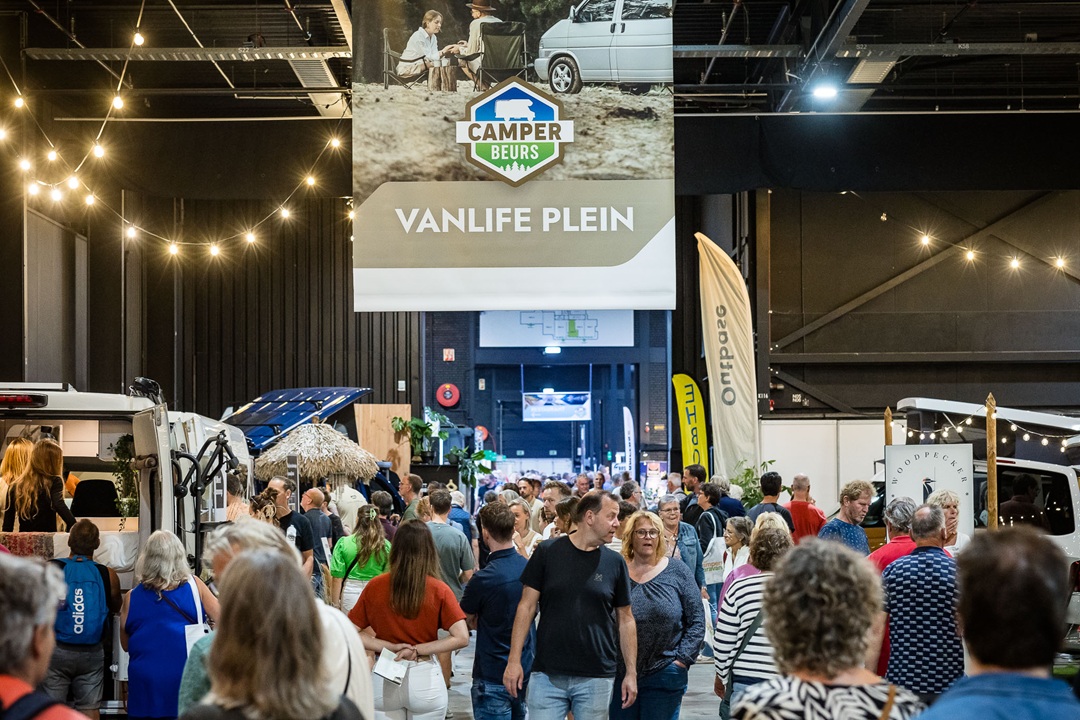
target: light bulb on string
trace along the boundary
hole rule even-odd
[[[1001,438],[1001,442],[1003,445],[1008,443],[1008,439],[1007,437],[1003,437]]]
[[[1017,430],[1017,426],[1014,424],[1010,424],[1010,431],[1014,432]]]
[[[51,199],[55,202],[60,202],[63,198],[62,192],[57,188],[53,187],[50,193]]]
[[[972,425],[973,419],[970,417],[965,420],[965,424],[970,425],[968,426]]]
[[[245,234],[245,239],[247,243],[252,244],[256,242],[256,237],[253,232],[249,232]]]
[[[348,219],[352,221],[355,217],[355,211],[353,210],[349,210],[348,215]]]
[[[929,434],[929,438],[932,440],[936,439],[936,433],[932,432]]]
[[[908,430],[907,434],[907,438],[908,436],[910,438],[914,436],[914,431],[910,430]]]
[[[135,226],[131,225],[126,228],[126,235],[129,239],[133,239],[136,237],[137,233]]]
[[[313,187],[315,184],[315,179],[312,175],[307,176],[307,177],[305,181],[306,183],[309,187]]]
[[[6,129],[2,128],[0,128],[0,140],[2,140],[6,139],[7,135],[7,133]]]
[[[96,201],[96,197],[92,194],[88,194],[85,198],[85,202],[87,206],[93,206]]]
[[[330,146],[335,149],[341,147],[341,142],[339,138],[333,137],[330,141]]]
[[[1022,438],[1026,443],[1026,441],[1030,441],[1031,437],[1029,433],[1024,433],[1022,437]]]
[[[25,172],[31,170],[31,164],[29,160],[24,158],[19,160],[18,164],[21,170]]]
[[[220,250],[219,246],[215,243],[211,243],[209,250],[211,255],[216,257],[220,254]]]
[[[68,187],[73,190],[79,188],[79,181],[77,177],[73,175],[68,178],[67,183]]]
[[[57,160],[58,154],[55,149],[50,149],[47,154],[47,158],[50,162]]]
[[[972,250],[968,250],[965,254],[965,258],[969,261],[973,261],[975,258],[975,252]]]
[[[1041,443],[1043,446],[1047,446],[1049,442],[1047,438],[1043,437],[1045,438],[1042,438]]]
[[[288,208],[284,207],[282,207],[280,211],[281,217],[286,219],[290,217],[290,212]]]
[[[1010,267],[1013,269],[1018,269],[1020,265],[1020,261],[1017,257],[1013,257],[1010,261]]]
[[[943,438],[947,438],[949,433],[949,428],[944,428],[941,432],[942,439]]]
[[[134,45],[141,47],[145,42],[145,38],[140,31],[136,30],[134,34],[133,39]]]
[[[925,433],[920,433],[919,437],[921,441],[926,439],[926,437]]]
[[[124,105],[124,101],[120,95],[115,95],[112,101],[112,107],[117,110],[122,109]]]
[[[21,96],[17,96],[14,102],[14,106],[20,109],[25,107],[25,99]]]
[[[956,428],[956,432],[961,435],[962,435],[964,429],[963,426],[957,426]]]
[[[39,183],[35,181],[30,183],[27,187],[27,193],[32,196],[38,195],[40,191]]]
[[[1059,257],[1057,258],[1056,258],[1054,263],[1056,268],[1060,269],[1063,269],[1065,265],[1065,262],[1063,258]]]
[[[1064,447],[1065,447],[1067,443],[1067,439],[1063,439],[1065,438],[1061,439],[1061,446]]]
[[[95,143],[92,149],[93,155],[98,158],[102,158],[105,153],[104,147],[99,144]]]
[[[179,251],[179,246],[174,242],[169,243],[169,253],[172,255],[178,255]]]
[[[920,241],[923,246],[928,246],[930,243],[931,239],[929,235],[925,234],[924,233],[921,237]]]

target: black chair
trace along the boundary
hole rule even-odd
[[[482,89],[512,77],[520,77],[526,80],[529,66],[526,47],[525,24],[521,22],[488,22],[480,25],[480,45],[483,55],[479,71],[476,75],[476,89]]]
[[[99,479],[86,479],[80,481],[76,487],[71,506],[71,511],[77,518],[90,517],[119,517],[120,513],[117,504],[118,495],[115,484],[111,480]]]
[[[402,31],[389,28],[383,28],[383,71],[384,89],[388,88],[391,82],[410,88],[415,85],[426,80],[429,72],[426,65],[420,73],[412,75],[401,75],[396,72],[398,63],[412,63],[420,61],[424,57],[409,58],[403,57],[403,51],[397,52],[394,47],[406,48],[409,34]]]

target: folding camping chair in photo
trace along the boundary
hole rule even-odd
[[[422,60],[422,57],[410,58],[403,57],[401,52],[394,50],[395,47],[405,48],[407,44],[409,33],[389,28],[383,28],[383,73],[384,89],[388,88],[391,82],[410,88],[419,83],[426,81],[429,71],[425,65],[419,73],[411,75],[401,75],[396,72],[398,63],[412,63]]]
[[[525,24],[521,22],[488,22],[480,25],[480,46],[483,54],[475,83],[477,89],[484,89],[511,77],[526,78],[529,67],[526,48]]]

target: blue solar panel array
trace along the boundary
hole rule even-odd
[[[291,430],[310,421],[317,416],[323,421],[373,391],[369,388],[343,387],[310,387],[306,388],[282,389],[268,392],[241,407],[223,421],[242,430],[253,453],[257,454],[272,445]]]

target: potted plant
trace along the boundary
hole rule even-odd
[[[445,454],[449,464],[458,466],[459,483],[469,487],[475,487],[478,474],[489,474],[493,469],[484,463],[487,459],[483,450],[471,454],[467,449],[459,447],[453,447]]]
[[[768,460],[761,463],[760,468],[757,468],[753,465],[740,460],[736,466],[736,473],[730,480],[731,484],[740,486],[743,490],[742,503],[748,510],[761,502],[762,496],[759,479],[761,474],[766,473],[775,460]]]
[[[394,432],[399,436],[404,433],[408,437],[411,449],[413,462],[430,462],[434,455],[433,440],[437,439],[444,440],[448,438],[448,433],[442,430],[435,432],[432,423],[436,422],[449,424],[449,418],[425,406],[423,418],[414,417],[407,419],[400,417],[392,417],[391,426]]]
[[[137,516],[139,511],[138,485],[139,473],[132,465],[135,455],[133,434],[124,434],[108,447],[114,454],[113,469],[114,481],[117,491],[117,507],[121,516],[125,518]]]

